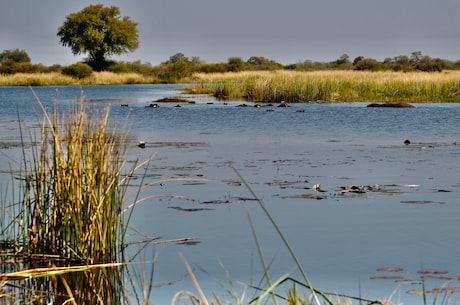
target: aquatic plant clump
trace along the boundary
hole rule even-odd
[[[101,109],[88,109],[83,101],[75,103],[68,111],[59,113],[56,105],[53,115],[48,114],[40,102],[45,118],[39,125],[39,136],[31,135],[33,146],[23,144],[23,160],[18,177],[20,186],[13,186],[20,193],[12,204],[2,204],[7,213],[0,222],[2,251],[4,255],[22,263],[18,266],[5,264],[4,273],[26,272],[38,267],[49,267],[40,275],[31,274],[23,279],[5,278],[7,282],[16,281],[12,289],[5,291],[5,296],[11,296],[12,300],[31,299],[26,291],[40,287],[40,291],[32,292],[32,299],[43,300],[52,295],[57,304],[73,298],[79,304],[91,304],[96,298],[104,301],[101,303],[121,302],[123,286],[121,277],[125,243],[124,238],[128,224],[124,217],[124,203],[127,184],[125,179],[129,179],[131,171],[124,175],[126,145],[125,132],[119,133],[109,123],[109,108]],[[56,274],[55,267],[72,268],[97,265],[105,267],[88,272],[81,272],[76,276]]]
[[[25,251],[31,254],[40,253],[54,254],[67,259],[74,259],[99,263],[115,261],[120,242],[122,220],[122,191],[119,187],[124,158],[123,136],[109,130],[108,122],[109,112],[108,108],[101,112],[94,110],[92,114],[85,109],[84,103],[77,103],[74,109],[69,110],[66,117],[59,117],[56,110],[52,118],[45,114],[46,121],[40,125],[41,138],[39,147],[33,151],[33,162],[25,161],[24,195],[23,206],[24,214],[22,243]]]

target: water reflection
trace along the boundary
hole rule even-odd
[[[61,259],[50,258],[45,255],[28,259],[23,257],[12,255],[2,255],[1,272],[2,290],[1,299],[3,304],[93,304],[97,303],[104,304],[120,304],[124,297],[126,285],[123,281],[123,264],[81,265],[71,264]]]

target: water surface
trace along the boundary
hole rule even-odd
[[[459,204],[460,104],[418,104],[412,109],[367,108],[365,103],[303,104],[285,108],[273,107],[236,107],[245,101],[218,102],[207,97],[187,96],[196,104],[163,104],[158,108],[146,107],[153,101],[163,97],[179,95],[176,85],[127,85],[123,86],[67,87],[41,87],[33,89],[48,110],[56,103],[63,109],[79,98],[82,91],[89,105],[111,106],[111,118],[121,126],[128,114],[130,122],[130,160],[143,160],[156,154],[146,171],[147,182],[168,178],[187,178],[191,181],[178,181],[150,187],[143,195],[169,195],[184,196],[190,200],[167,197],[145,202],[136,207],[131,225],[148,236],[164,240],[180,238],[193,238],[194,243],[153,245],[146,252],[156,254],[153,304],[168,304],[176,292],[184,289],[196,292],[177,254],[183,253],[193,267],[200,282],[211,297],[211,289],[226,298],[215,279],[227,283],[221,264],[227,269],[239,292],[243,293],[246,284],[258,282],[262,274],[255,241],[249,224],[248,214],[252,219],[274,279],[290,271],[292,276],[300,279],[300,275],[277,233],[236,173],[235,168],[266,206],[293,248],[314,287],[326,291],[366,297],[373,299],[389,297],[396,288],[395,302],[400,300],[406,304],[421,304],[421,296],[411,296],[405,291],[422,288],[420,283],[402,284],[383,278],[395,276],[419,281],[421,269],[446,270],[453,279],[460,272],[458,268],[460,208]],[[5,176],[10,164],[20,164],[15,146],[20,142],[18,117],[26,127],[34,127],[42,114],[28,87],[1,87],[0,92],[0,154],[3,186],[7,184]],[[426,279],[427,288],[441,287],[447,280]],[[383,272],[377,268],[401,267],[401,272]],[[146,141],[146,149],[137,148],[137,142]],[[199,182],[192,179],[212,179],[216,182]],[[321,192],[313,188],[314,184],[321,184]],[[455,287],[459,281],[455,280],[448,285]],[[403,143],[407,138],[412,142],[408,146]]]

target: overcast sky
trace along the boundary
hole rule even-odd
[[[156,65],[169,59],[171,55],[180,52],[189,57],[196,56],[209,63],[226,62],[229,57],[240,57],[246,60],[252,56],[263,56],[284,64],[295,63],[309,59],[315,61],[331,61],[337,59],[343,54],[348,54],[351,60],[358,56],[370,57],[379,60],[400,55],[409,55],[414,51],[421,51],[424,55],[452,60],[460,60],[460,0],[220,0],[119,0],[98,2],[82,0],[2,0],[0,6],[0,51],[17,48],[26,50],[34,63],[67,65],[78,61],[85,56],[73,56],[69,48],[61,46],[56,35],[58,28],[70,13],[77,12],[91,4],[101,4],[120,7],[121,16],[128,16],[138,24],[140,46],[134,53],[112,59],[132,61],[139,60]]]

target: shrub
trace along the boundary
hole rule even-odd
[[[226,72],[227,70],[226,65],[222,63],[217,63],[213,64],[204,64],[200,66],[197,72],[210,73],[219,73]]]
[[[444,62],[440,59],[434,59],[428,58],[424,60],[423,60],[414,67],[418,70],[426,72],[441,72],[445,67],[446,66]]]
[[[18,63],[16,73],[44,73],[49,72],[49,69],[43,65],[41,64],[22,63]]]
[[[63,67],[62,70],[62,74],[67,75],[81,79],[84,78],[91,76],[93,70],[88,64],[82,63],[76,63],[69,66]]]
[[[6,60],[0,64],[0,73],[3,74],[12,74],[16,73],[17,69],[17,63],[11,60]]]
[[[138,61],[136,62],[114,62],[110,64],[109,65],[106,70],[111,72],[118,73],[138,73],[143,74],[147,72],[148,68],[149,68],[147,64],[142,64],[142,63]]]
[[[191,64],[187,62],[183,61],[179,61],[179,62],[163,64],[160,71],[159,70],[158,77],[165,83],[176,83],[192,75]]]
[[[367,58],[363,58],[355,63],[354,68],[356,70],[362,71],[365,70],[372,71],[376,71],[385,70],[386,67],[381,63],[374,59]]]
[[[17,63],[30,63],[30,61],[31,61],[29,56],[25,50],[13,49],[15,50],[4,50],[4,51],[0,53],[0,62],[2,62],[10,60]]]

